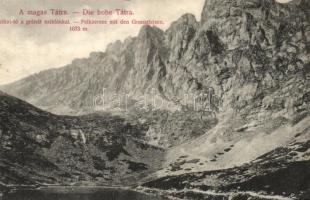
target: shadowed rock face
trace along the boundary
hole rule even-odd
[[[48,113],[36,108],[31,105],[20,100],[2,93],[0,97],[0,179],[2,184],[40,184],[44,183],[51,184],[72,184],[82,182],[96,184],[114,184],[133,185],[143,178],[150,176],[155,169],[159,168],[164,151],[160,149],[144,143],[141,139],[145,133],[140,125],[132,125],[125,120],[119,117],[106,114],[91,115],[78,117],[58,116]]]

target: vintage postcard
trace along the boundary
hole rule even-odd
[[[167,200],[310,200],[310,0],[77,0],[0,0],[0,200]]]

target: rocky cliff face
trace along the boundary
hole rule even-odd
[[[164,108],[176,109],[181,105],[193,106],[194,95],[203,94],[210,97],[203,100],[214,111],[232,109],[243,115],[262,112],[270,114],[278,111],[289,117],[297,111],[306,110],[309,100],[309,4],[306,0],[288,4],[279,4],[272,0],[261,1],[257,0],[244,1],[240,0],[218,1],[207,0],[203,9],[201,22],[197,22],[194,16],[189,14],[184,15],[165,32],[155,27],[143,26],[138,36],[134,38],[128,38],[123,42],[118,41],[109,45],[106,52],[91,53],[89,58],[75,60],[69,65],[59,69],[54,69],[45,71],[4,87],[5,91],[30,102],[37,106],[56,112],[69,113],[85,112],[93,111],[94,96],[100,96],[104,87],[107,93],[129,94],[130,99],[137,101],[144,97],[148,97],[153,91],[165,104]],[[185,93],[193,99],[188,100],[184,98]],[[207,92],[211,89],[214,93]],[[261,106],[260,110],[254,109]]]

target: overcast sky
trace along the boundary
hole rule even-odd
[[[89,32],[72,32],[68,31],[68,26],[58,26],[54,25],[48,26],[36,25],[32,26],[18,25],[0,25],[0,84],[8,83],[42,70],[55,67],[60,67],[70,63],[75,58],[87,57],[91,51],[104,51],[107,44],[118,39],[123,39],[129,36],[134,36],[138,33],[140,26],[136,25],[107,25],[89,26]],[[166,23],[159,28],[165,29],[169,26],[171,22],[177,20],[183,13],[193,13],[199,21],[200,16],[205,0],[125,0],[27,0],[0,0],[0,19],[28,19],[25,16],[21,18],[18,14],[20,9],[29,10],[36,10],[56,8],[62,8],[72,12],[85,8],[102,9],[110,9],[123,8],[133,10],[136,14],[129,18],[142,19],[161,19]],[[69,18],[73,21],[80,19],[76,15],[70,14]],[[57,17],[48,16],[43,18],[49,18],[53,19]],[[280,0],[286,2],[290,0]]]

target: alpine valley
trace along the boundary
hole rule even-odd
[[[280,4],[273,0],[206,0],[199,22],[192,14],[184,14],[165,31],[153,26],[143,26],[137,36],[114,42],[107,47],[105,52],[91,52],[88,58],[73,60],[71,64],[60,68],[46,70],[10,84],[1,86],[0,101],[0,193],[17,186],[67,185],[76,186],[112,186],[129,187],[133,190],[153,195],[159,195],[173,199],[247,200],[286,199],[310,199],[310,9],[310,0],[294,0],[290,3]],[[103,94],[108,97],[114,96],[123,97],[106,101],[101,98]]]

